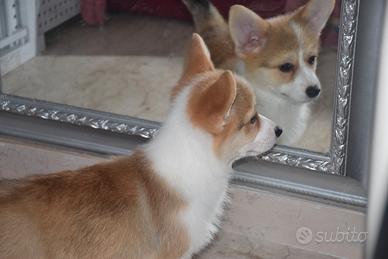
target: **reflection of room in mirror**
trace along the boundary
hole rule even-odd
[[[179,77],[182,68],[184,51],[194,29],[191,22],[176,18],[188,18],[185,7],[175,0],[180,6],[169,13],[162,10],[154,15],[133,14],[131,8],[141,12],[143,7],[124,6],[108,0],[108,8],[121,12],[110,13],[102,28],[85,24],[79,15],[45,33],[46,47],[40,54],[3,76],[3,91],[9,94],[87,108],[132,116],[151,120],[162,121],[167,113],[169,103],[169,92]],[[335,10],[332,18],[322,35],[323,42],[319,58],[317,73],[322,85],[322,92],[318,100],[311,103],[311,114],[306,131],[302,137],[294,146],[320,152],[328,152],[331,136],[332,99],[336,78],[336,47],[339,10]],[[248,7],[267,17],[279,13],[283,13],[300,5],[300,1],[287,0],[289,1],[263,1],[263,10],[253,1]],[[222,13],[227,12],[229,6],[220,4]],[[144,1],[143,5],[146,6],[148,1]],[[161,15],[170,17],[156,17]]]

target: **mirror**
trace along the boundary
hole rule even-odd
[[[105,4],[92,5],[90,1],[42,1],[37,1],[37,20],[36,29],[39,54],[17,66],[10,63],[8,59],[2,59],[2,93],[135,117],[155,121],[163,121],[169,106],[169,94],[180,75],[186,47],[194,31],[199,31],[207,42],[213,59],[218,66],[231,69],[241,74],[249,81],[256,92],[259,112],[265,114],[283,127],[284,135],[281,144],[323,153],[329,153],[332,132],[333,100],[337,77],[337,48],[341,1],[303,0],[212,1],[222,15],[227,16],[231,5],[243,2],[244,7],[235,7],[228,24],[224,23],[207,1],[199,1],[195,4],[189,0],[171,0],[159,5],[156,1],[97,1]],[[1,40],[12,29],[18,29],[18,23],[13,24],[6,22],[7,8],[1,8]],[[8,45],[4,42],[0,47],[0,55],[4,57],[18,48],[18,44]],[[284,14],[288,14],[287,18],[264,20]],[[196,27],[191,20],[191,15],[195,17]],[[298,9],[306,4],[306,8]],[[210,32],[208,26],[213,26]]]

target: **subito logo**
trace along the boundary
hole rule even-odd
[[[313,237],[313,235],[312,230],[306,227],[300,227],[296,232],[296,238],[297,242],[303,245],[307,245],[308,244],[312,241]]]

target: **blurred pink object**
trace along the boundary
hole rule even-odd
[[[81,0],[81,13],[83,18],[87,24],[92,25],[98,25],[102,26],[104,24],[105,18],[106,4],[106,0]]]

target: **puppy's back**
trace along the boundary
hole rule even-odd
[[[81,169],[77,171],[68,171],[45,176],[37,176],[21,180],[9,180],[0,182],[0,258],[171,258],[175,257],[174,253],[182,253],[185,246],[185,239],[183,230],[177,222],[176,216],[183,203],[179,198],[152,170],[149,162],[142,152],[138,151],[131,157],[122,159]],[[177,235],[182,237],[182,242],[167,240]]]
[[[215,6],[208,0],[182,0],[188,9],[192,16],[196,30],[204,40],[211,54],[212,61],[217,68],[230,69],[234,70],[237,60],[234,49],[234,45],[229,33],[228,25]]]

